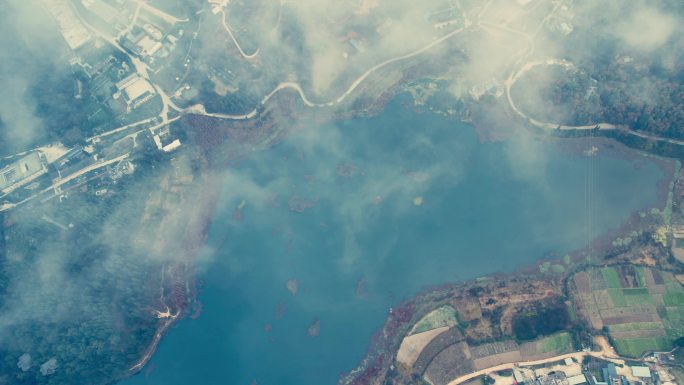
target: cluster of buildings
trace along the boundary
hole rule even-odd
[[[133,174],[135,168],[132,162],[128,159],[124,159],[112,166],[108,166],[107,169],[108,176],[114,181],[118,180],[124,176]]]
[[[94,134],[107,131],[158,114],[161,103],[150,103],[151,100],[161,100],[160,91],[149,79],[148,74],[158,72],[152,66],[155,59],[169,56],[184,31],[173,28],[177,19],[146,3],[132,0],[40,0],[45,9],[49,11],[71,55],[70,63],[74,77],[73,99],[88,116],[80,132],[80,136],[95,138],[88,147],[76,146],[57,154],[53,151],[44,152],[39,149],[17,155],[0,163],[0,198],[8,208],[20,202],[43,201],[56,197],[67,198],[71,191],[85,191],[94,186],[96,196],[106,195],[110,184],[134,172],[135,168],[128,156],[134,148],[140,132],[150,132],[143,138],[163,152],[172,152],[181,146],[180,140],[171,135],[167,126],[159,131],[151,128],[160,121],[153,119],[144,124],[135,125],[133,134],[125,130],[102,139]],[[227,85],[237,88],[236,77],[230,71],[216,73]]]
[[[101,116],[100,121],[111,121],[114,117],[133,111],[152,99],[157,95],[157,91],[146,77],[146,73],[136,66],[126,55],[111,48],[103,49],[104,45],[99,36],[110,36],[135,60],[140,59],[150,69],[156,58],[168,57],[182,34],[182,28],[176,37],[169,32],[170,24],[146,7],[130,0],[41,0],[52,15],[73,55],[71,62],[74,67],[74,99],[87,101],[86,96],[92,96],[98,105],[90,106],[95,115],[100,116],[103,112],[95,113],[105,106],[106,116]]]
[[[98,105],[97,108],[104,107],[113,116],[131,112],[157,96],[157,92],[150,82],[139,75],[125,57],[112,53],[104,57],[98,52],[83,52],[82,55],[72,61],[76,78],[74,98],[81,100],[84,87]],[[95,105],[91,109],[96,110]]]
[[[641,365],[634,365],[625,367],[622,374],[618,373],[617,368],[615,364],[596,361],[592,361],[584,367],[584,373],[579,376],[583,376],[587,380],[573,385],[580,385],[584,384],[593,385],[656,385],[660,383],[656,372],[652,371],[650,367]]]
[[[165,152],[171,152],[175,150],[181,146],[181,141],[170,133],[168,126],[166,126],[156,132],[152,132],[152,138],[158,150]]]
[[[159,26],[164,22],[138,5],[136,1],[124,0],[41,0],[56,21],[64,39],[69,47],[75,52],[93,40],[93,34],[88,27],[97,29],[117,38],[124,48],[142,58],[154,55],[158,53],[163,57],[166,48],[175,44],[178,38],[165,32],[163,28]]]
[[[86,161],[90,161],[89,155],[85,152],[83,147],[79,146],[75,146],[60,157],[54,162],[52,164],[53,169],[57,172],[57,176],[61,176],[62,174],[67,175],[70,173],[70,170],[77,170],[80,166],[81,162]]]
[[[81,178],[70,179],[64,184],[57,183],[62,179],[75,174],[94,163],[94,159],[90,154],[86,153],[82,147],[78,146],[57,155],[51,152],[49,155],[38,149],[19,155],[17,159],[5,164],[0,171],[0,199],[6,202],[20,202],[36,195],[50,196],[49,187],[56,186],[54,193],[59,193],[76,183],[81,182]],[[86,172],[83,177],[87,178]]]
[[[167,58],[175,47],[178,40],[183,35],[183,30],[179,30],[179,36],[177,37],[171,34],[163,32],[161,28],[151,23],[144,23],[141,25],[135,25],[119,39],[121,46],[130,53],[151,65],[155,64],[156,59],[160,59]]]
[[[665,375],[662,367],[650,362],[622,366],[618,367],[613,363],[605,361],[592,359],[581,364],[568,357],[562,362],[538,367],[516,367],[513,371],[512,384],[537,385],[673,385],[662,379]]]

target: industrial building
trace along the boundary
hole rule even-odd
[[[136,26],[129,31],[125,36],[121,37],[120,43],[123,48],[142,59],[146,60],[150,63],[154,61],[153,56],[164,57],[168,56],[170,48],[172,49],[176,40],[172,35],[167,35],[167,39],[164,39],[165,33],[157,27],[148,23],[141,26]]]
[[[587,380],[584,374],[578,374],[567,378],[568,385],[580,385],[587,384]]]
[[[117,92],[114,97],[115,99],[122,96],[129,110],[137,107],[144,103],[156,95],[156,92],[153,86],[145,78],[140,77],[137,73],[133,73],[116,84]]]
[[[652,377],[651,374],[649,367],[645,366],[631,366],[631,369],[633,376],[643,379],[649,379]]]
[[[47,160],[44,154],[39,151],[34,151],[29,154],[24,156],[18,160],[0,170],[0,191],[5,195],[18,188],[41,176],[47,172]]]

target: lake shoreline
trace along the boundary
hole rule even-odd
[[[204,137],[205,160],[209,166],[205,172],[211,173],[211,170],[221,164],[230,165],[238,164],[252,152],[268,150],[282,142],[290,135],[305,127],[300,124],[289,124],[283,129],[282,117],[272,118],[256,124],[249,122],[246,129],[258,127],[257,132],[252,132],[247,138],[239,133],[241,125],[211,127],[219,133],[213,140],[212,136]],[[387,344],[384,328],[375,332],[363,363],[366,368],[362,373],[354,370],[343,376],[341,382],[345,384],[359,383],[355,379],[366,377],[368,369],[377,368],[383,359],[381,354],[393,346]],[[477,284],[476,279],[463,282],[426,287],[400,303],[393,318],[398,322],[396,326],[400,326],[402,314],[408,312],[422,296],[434,294],[437,287],[441,290],[462,290]],[[518,266],[514,272],[486,274],[485,279],[509,279],[524,278],[536,271],[544,260],[540,260],[532,265]],[[584,149],[582,140],[567,141],[554,137],[543,137],[532,134],[540,140],[550,140],[565,145],[570,154],[576,154]],[[621,147],[621,155],[640,156],[618,142],[611,139],[597,139],[601,146],[617,145]],[[348,113],[337,116],[314,113],[312,119],[340,121],[351,118]],[[204,225],[203,239],[196,251],[197,255],[207,238],[206,231],[217,218],[207,215],[202,221]],[[387,98],[374,105],[370,116],[383,112],[391,98]],[[211,197],[204,198],[206,207],[216,207],[222,188],[218,186],[218,193]],[[237,147],[233,143],[227,151],[217,145],[228,138],[237,139]],[[658,201],[667,196],[667,183],[659,187]],[[194,306],[202,307],[195,292],[194,298],[190,299]],[[200,126],[206,128],[212,120],[203,118]],[[632,226],[630,217],[619,229],[628,228]],[[368,117],[369,108],[364,110],[358,117]],[[170,327],[162,331],[165,335],[174,328]],[[473,129],[477,130],[472,123],[466,123]],[[669,164],[664,159],[662,164]],[[176,319],[172,325],[178,324]],[[193,281],[198,277],[192,277]],[[226,132],[221,134],[222,129]]]

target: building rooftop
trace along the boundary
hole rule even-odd
[[[161,149],[165,152],[169,152],[173,151],[181,146],[181,143],[179,139],[176,139]]]
[[[148,94],[155,94],[155,90],[151,84],[146,80],[142,78],[136,74],[134,74],[121,81],[116,85],[118,89],[124,93],[127,101],[131,103],[144,96]]]
[[[149,36],[144,36],[137,44],[142,50],[145,55],[154,55],[162,46],[161,42],[156,41]]]
[[[15,188],[23,182],[27,182],[32,177],[36,177],[44,174],[47,170],[45,156],[39,151],[34,151],[0,170],[0,189],[5,193],[11,191],[11,189]]]
[[[568,384],[571,385],[578,385],[582,384],[587,383],[587,380],[584,374],[581,374],[573,376],[567,378]]]
[[[154,89],[149,82],[139,77],[137,80],[124,89],[129,100],[135,100],[141,96],[147,93],[153,93]]]
[[[631,366],[632,373],[635,377],[644,378],[651,378],[651,373],[649,368],[645,366]]]

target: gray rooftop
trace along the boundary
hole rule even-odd
[[[36,174],[45,172],[46,170],[44,159],[39,151],[34,151],[0,170],[0,190],[3,190],[19,182]]]

